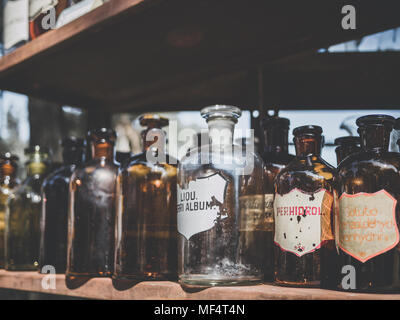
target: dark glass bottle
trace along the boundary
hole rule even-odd
[[[10,197],[6,217],[5,256],[5,269],[23,271],[38,270],[40,235],[41,197],[41,187],[48,170],[49,164],[49,150],[39,146],[35,146],[24,151],[28,158],[27,167],[27,177],[20,187]]]
[[[344,287],[342,282],[338,285],[345,289],[361,291],[391,291],[400,289],[400,247],[399,243],[400,187],[400,153],[388,152],[390,136],[394,123],[394,118],[386,115],[369,115],[357,119],[358,131],[361,138],[362,152],[350,156],[340,163],[338,176],[339,192],[339,213],[338,226],[339,232],[338,241],[341,267],[349,265],[355,268],[356,287]]]
[[[18,157],[11,154],[7,152],[0,157],[0,268],[4,268],[5,244],[5,218],[8,204],[8,200],[10,196],[15,190],[19,182],[16,178]]]
[[[360,145],[361,141],[359,137],[351,136],[346,136],[344,137],[340,137],[336,139],[335,138],[334,144],[338,146],[335,150],[337,157],[337,164],[339,165],[341,161],[345,158],[350,155],[361,151],[361,147]]]
[[[151,145],[159,138],[164,140],[165,136],[161,128],[168,125],[168,119],[154,115],[147,114],[140,117],[140,124],[148,128],[142,132],[143,144],[143,153],[132,158],[130,162],[119,174],[117,182],[117,198],[119,203],[117,213],[117,229],[116,260],[114,278],[124,280],[176,280],[177,264],[177,231],[176,220],[177,208],[176,189],[177,161],[168,156],[162,146],[165,146],[165,141],[158,148]],[[166,155],[165,159],[149,161],[148,153],[158,156],[162,153]],[[146,141],[146,136],[153,133],[158,135],[156,140]]]
[[[262,241],[258,241],[259,248],[259,252],[265,252],[264,270],[265,280],[271,282],[274,278],[274,223],[273,204],[275,189],[274,185],[276,177],[281,170],[286,167],[287,164],[294,159],[294,156],[288,153],[288,135],[290,122],[289,119],[276,117],[268,117],[263,121],[262,125],[264,133],[264,150],[262,154],[262,157],[264,161],[264,182],[265,204],[265,222],[264,226],[267,232],[266,235],[268,239],[262,239]]]
[[[109,277],[113,274],[114,256],[115,220],[115,188],[118,166],[114,159],[115,153],[114,147],[117,134],[111,129],[101,128],[90,133],[90,141],[92,152],[92,160],[77,168],[72,175],[70,185],[69,204],[68,251],[66,277],[68,287],[78,286],[93,277]]]
[[[43,203],[42,201],[41,230],[40,255],[39,262],[40,270],[46,265],[50,265],[54,267],[56,273],[65,273],[67,257],[68,214],[68,198],[70,178],[77,165],[82,164],[84,157],[84,149],[85,145],[83,140],[73,137],[65,139],[62,143],[64,163],[44,180],[42,191]]]
[[[275,280],[277,284],[294,286],[333,287],[336,283],[334,277],[337,273],[337,254],[334,239],[334,200],[336,196],[334,181],[336,170],[321,158],[321,140],[322,128],[317,126],[303,126],[293,130],[296,153],[296,158],[287,165],[278,175],[276,181],[276,191],[274,205],[275,233]]]
[[[123,152],[117,151],[116,154],[116,160],[119,164],[120,162],[121,167],[123,167],[127,164],[129,164],[129,162],[132,156],[132,153],[130,152]]]

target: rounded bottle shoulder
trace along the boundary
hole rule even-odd
[[[380,153],[376,152],[361,152],[354,154],[347,157],[340,163],[338,168],[339,172],[346,171],[350,170],[351,171],[357,170],[357,168],[363,168],[368,167],[372,168],[375,167],[379,169],[386,169],[388,168],[382,165],[386,165],[393,166],[400,170],[400,153],[392,152],[384,152]]]
[[[67,182],[70,178],[76,167],[75,165],[70,165],[66,166],[63,166],[57,169],[53,172],[48,175],[44,180],[43,184],[43,188],[54,184],[58,182],[59,181]]]

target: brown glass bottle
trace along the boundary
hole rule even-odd
[[[360,145],[361,141],[359,137],[351,136],[347,136],[343,137],[340,137],[336,139],[335,138],[334,144],[338,146],[335,150],[337,157],[337,164],[339,165],[341,161],[350,155],[361,151],[361,147]]]
[[[72,175],[70,184],[68,242],[67,271],[66,269],[67,285],[71,287],[78,286],[93,277],[110,277],[113,271],[114,257],[115,223],[115,188],[118,166],[114,160],[116,133],[110,129],[102,128],[91,132],[89,136],[92,150],[92,160],[77,168]]]
[[[176,188],[177,162],[165,154],[165,136],[161,128],[168,125],[168,119],[156,115],[146,114],[139,118],[140,124],[148,128],[142,132],[143,144],[143,152],[131,158],[130,163],[123,168],[118,175],[117,186],[117,233],[115,269],[113,278],[117,280],[175,280],[177,276],[177,230],[176,221],[177,209]],[[164,153],[165,159],[150,161],[148,157],[149,153],[156,157]],[[147,135],[155,133],[156,138],[150,138],[146,139]],[[161,144],[156,147],[152,144],[156,141]]]
[[[257,242],[260,247],[259,252],[265,251],[264,271],[265,281],[272,281],[274,278],[274,223],[273,204],[275,188],[274,187],[275,179],[278,174],[288,163],[294,159],[294,156],[288,153],[288,135],[290,122],[289,119],[276,117],[268,117],[263,121],[262,125],[264,133],[264,150],[261,155],[264,161],[264,183],[266,228],[267,234],[266,233],[267,238]]]
[[[317,126],[303,126],[293,130],[296,153],[296,158],[287,165],[278,175],[276,181],[276,191],[274,203],[275,241],[275,282],[282,285],[296,286],[331,287],[335,285],[336,281],[337,254],[334,239],[334,200],[336,193],[334,183],[335,169],[320,157],[321,151],[322,128]]]
[[[400,247],[399,243],[400,185],[400,153],[388,152],[390,136],[394,123],[394,118],[386,115],[369,115],[357,119],[358,131],[361,138],[362,152],[349,156],[339,166],[338,180],[340,197],[338,223],[339,235],[337,240],[340,254],[340,267],[353,266],[355,273],[355,287],[350,287],[342,283],[338,284],[342,289],[361,291],[391,291],[400,289]]]
[[[65,273],[66,268],[67,256],[68,215],[68,198],[70,178],[77,165],[79,165],[83,162],[83,158],[85,144],[83,140],[71,137],[62,141],[64,162],[62,166],[49,175],[44,181],[42,188],[42,212],[40,226],[41,224],[41,235],[39,265],[40,270],[47,265],[53,266],[56,273]]]
[[[19,182],[16,178],[17,166],[18,157],[11,154],[7,152],[0,157],[0,268],[4,268],[5,244],[5,217],[7,209],[8,204],[8,200],[10,196],[15,190]]]

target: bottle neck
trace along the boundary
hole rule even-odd
[[[358,129],[361,139],[361,146],[364,151],[374,151],[381,152],[388,151],[389,147],[391,130],[387,127],[383,126],[367,126],[365,127],[361,127]]]
[[[114,144],[111,143],[106,141],[107,142],[102,142],[96,143],[92,142],[91,146],[92,150],[92,159],[104,159],[109,161],[113,161],[114,159]]]
[[[64,150],[63,155],[63,160],[65,165],[78,165],[82,163],[83,162],[83,158],[84,150],[82,149],[72,149],[70,150]]]
[[[212,119],[208,120],[209,136],[210,144],[215,145],[233,145],[233,138],[235,125],[235,121],[228,119],[220,119]]]
[[[335,150],[337,158],[337,163],[339,164],[343,159],[352,154],[359,152],[361,148],[359,146],[355,145],[344,145],[336,148]]]
[[[321,136],[303,135],[305,136],[299,136],[294,138],[296,153],[297,156],[309,156],[311,155],[320,156],[321,154],[322,145],[321,140]]]
[[[5,163],[0,167],[1,183],[8,182],[15,179],[16,177],[16,171],[14,167],[11,163]]]
[[[288,129],[280,126],[270,126],[264,129],[264,152],[273,153],[277,153],[288,154]]]
[[[154,148],[154,144],[157,143],[157,149],[163,149],[157,151],[161,151],[165,150],[166,142],[166,135],[164,131],[160,128],[156,127],[152,127],[142,131],[141,133],[142,139],[142,146],[143,144],[142,150],[143,152],[147,152],[153,145]]]

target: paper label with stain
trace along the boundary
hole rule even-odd
[[[239,197],[240,215],[240,231],[267,231],[268,227],[268,221],[267,217],[264,212],[264,200],[265,198],[263,194],[259,194],[257,195],[247,195]]]
[[[300,257],[306,254],[314,251],[320,248],[322,241],[334,239],[332,231],[331,218],[331,213],[333,201],[333,197],[326,189],[321,189],[314,193],[308,193],[296,188],[283,195],[276,194],[274,204],[275,234],[274,241],[282,250],[291,252]]]
[[[397,200],[385,190],[381,190],[375,193],[363,193],[351,194],[343,193],[339,201],[339,247],[348,254],[363,263],[391,249],[397,245],[399,241],[399,232],[396,220],[396,210]]]
[[[187,189],[181,189],[179,184],[177,188],[177,208],[178,212],[177,217],[177,226],[178,232],[184,236],[188,240],[194,235],[211,229],[221,220],[225,219],[228,217],[227,213],[222,210],[226,192],[227,182],[219,173],[216,173],[206,177],[201,177],[189,182]]]

